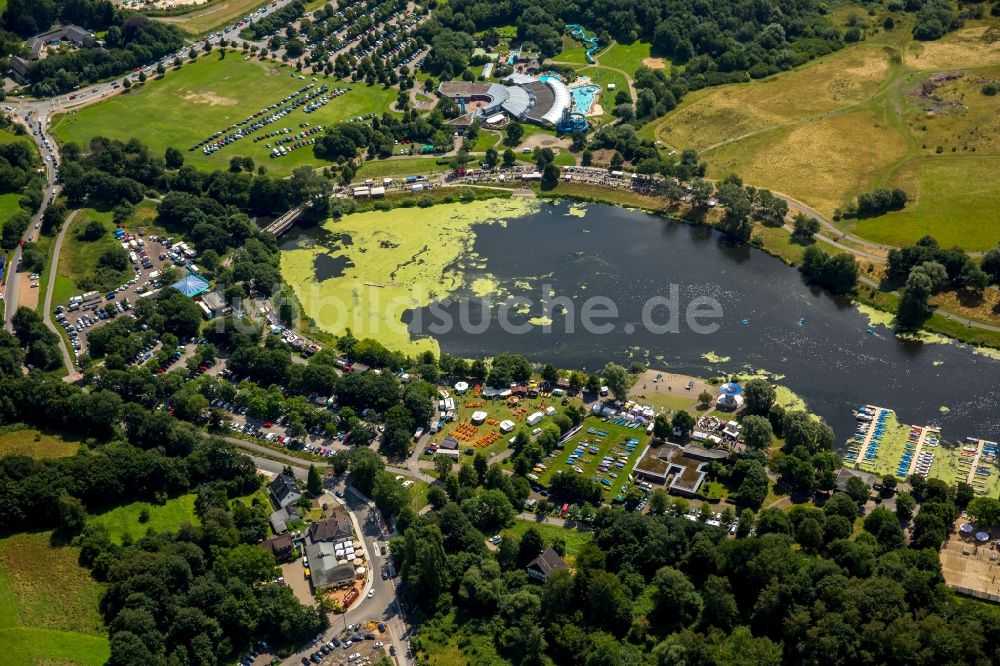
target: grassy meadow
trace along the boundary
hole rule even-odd
[[[324,165],[307,146],[278,159],[271,159],[265,142],[254,143],[249,136],[206,157],[200,149],[188,151],[199,142],[313,82],[313,77],[292,77],[293,69],[278,63],[247,59],[241,52],[230,51],[223,60],[217,51],[184,65],[177,71],[171,69],[161,78],[148,81],[142,87],[56,118],[53,123],[53,132],[60,142],[73,141],[85,145],[93,135],[122,139],[137,138],[148,144],[152,152],[162,154],[169,145],[181,149],[187,163],[204,170],[225,169],[233,156],[249,156],[275,174],[283,175],[302,165]],[[395,98],[396,90],[317,78],[314,84],[350,88],[350,92],[332,100],[325,106],[309,115],[299,108],[281,120],[261,129],[258,134],[286,127],[297,133],[300,123],[325,126],[371,112],[383,113]]]
[[[1000,155],[977,155],[924,157],[906,163],[887,184],[904,188],[912,200],[903,210],[853,222],[851,228],[855,234],[879,243],[896,246],[915,242],[925,235],[933,235],[943,247],[959,246],[972,251],[983,251],[1000,244],[1000,187],[996,178],[1000,171]]]
[[[150,529],[160,532],[166,531],[175,532],[185,523],[195,525],[199,522],[194,510],[195,494],[189,494],[168,500],[165,504],[160,505],[138,502],[118,507],[89,519],[93,522],[103,524],[108,528],[111,540],[116,543],[122,543],[126,536],[133,540],[141,538]],[[140,515],[144,509],[148,510],[149,516],[145,523],[140,522]]]
[[[11,455],[17,455],[28,456],[35,459],[62,458],[74,455],[79,449],[79,443],[64,440],[60,437],[43,433],[35,429],[26,427],[9,429],[0,434],[0,458]]]
[[[843,229],[880,244],[903,245],[930,233],[944,245],[958,245],[969,250],[984,250],[1000,241],[997,188],[991,186],[1000,161],[1000,98],[981,94],[982,81],[1000,79],[1000,43],[984,41],[986,23],[974,23],[935,42],[913,43],[905,26],[891,32],[874,31],[868,41],[853,45],[795,70],[750,83],[715,87],[689,94],[675,111],[641,129],[640,136],[659,140],[674,150],[694,146],[708,162],[710,178],[737,172],[748,184],[775,190],[802,201],[830,218],[860,193],[879,187],[902,187],[912,198],[905,210],[866,220],[842,222]]]
[[[520,537],[530,528],[534,528],[542,538],[546,545],[550,546],[557,539],[562,539],[566,546],[566,559],[572,562],[573,558],[583,545],[593,540],[593,532],[581,531],[546,523],[517,519],[511,527],[502,531]]]
[[[37,666],[49,664],[64,666],[102,666],[111,655],[99,607],[101,588],[77,562],[79,549],[68,547],[51,546],[51,532],[31,534],[20,534],[0,540],[0,643],[3,647],[2,662],[7,666]]]

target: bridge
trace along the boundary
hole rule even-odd
[[[273,234],[274,236],[279,237],[290,229],[303,212],[303,207],[295,207],[275,220],[263,230],[267,233]]]

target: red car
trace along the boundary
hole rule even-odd
[[[262,427],[265,428],[270,428],[274,425],[270,422],[265,422]]]

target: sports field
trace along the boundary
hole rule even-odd
[[[31,534],[19,534],[0,540],[0,645],[2,649],[0,660],[6,666],[102,666],[111,655],[99,609],[101,588],[77,562],[79,550],[71,547],[54,547],[50,544],[51,532],[42,532]]]
[[[547,466],[539,476],[540,483],[548,485],[556,473],[579,474],[586,478],[592,478],[602,485],[605,500],[614,500],[620,493],[634,464],[642,452],[648,439],[644,427],[630,428],[592,416],[584,420],[582,429],[565,443],[563,449],[554,451],[555,456],[543,458],[543,463]],[[613,464],[608,472],[601,472],[598,468],[602,459],[608,455],[616,460],[626,457],[627,461],[622,468],[616,468]],[[574,452],[580,445],[585,450],[581,456],[574,458]],[[627,451],[626,446],[634,446],[632,451]]]
[[[267,0],[215,0],[203,9],[198,9],[182,15],[158,18],[157,20],[172,24],[193,35],[198,35],[213,31],[236,19],[248,14],[262,5],[267,4]]]
[[[187,164],[206,170],[227,168],[230,159],[237,155],[251,157],[270,172],[283,175],[304,164],[322,165],[326,163],[316,159],[311,148],[302,148],[282,158],[271,159],[265,142],[254,143],[249,136],[206,157],[200,150],[188,151],[199,142],[311,83],[351,89],[310,115],[299,109],[261,130],[261,134],[286,127],[297,133],[300,123],[324,126],[371,112],[382,113],[395,98],[395,90],[361,84],[351,84],[334,80],[292,77],[293,69],[277,63],[248,59],[239,52],[230,51],[224,60],[214,52],[165,75],[162,79],[149,81],[140,89],[56,118],[52,129],[60,142],[73,141],[85,145],[91,137],[100,135],[123,140],[137,137],[161,155],[169,145],[182,150]]]
[[[195,494],[190,494],[168,500],[164,505],[157,505],[141,502],[137,502],[116,508],[93,517],[90,521],[107,525],[112,542],[121,543],[127,534],[133,540],[143,537],[149,529],[161,532],[176,532],[185,522],[196,526],[199,522],[194,510]],[[145,524],[139,520],[143,509],[148,510],[149,516]]]
[[[908,162],[889,183],[893,186],[902,187],[914,201],[908,203],[904,210],[858,221],[852,225],[856,234],[879,243],[898,245],[914,243],[925,235],[933,235],[943,247],[959,246],[971,251],[983,251],[1000,244],[1000,187],[996,176],[1000,173],[1000,156],[974,155],[962,156],[922,157]]]
[[[59,458],[73,456],[77,451],[80,445],[76,442],[68,442],[56,436],[49,435],[30,428],[24,428],[7,431],[0,435],[0,457],[15,455],[29,456],[36,459]]]

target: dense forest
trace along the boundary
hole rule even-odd
[[[104,48],[60,49],[29,65],[28,78],[33,93],[39,96],[49,96],[67,92],[79,86],[127,73],[136,67],[145,66],[164,56],[181,48],[184,43],[181,32],[175,27],[151,20],[133,11],[119,9],[106,0],[9,0],[1,18],[0,55],[7,66],[7,56],[25,55],[24,39],[59,25],[75,24],[94,32],[104,32]]]
[[[574,570],[555,571],[544,585],[529,582],[523,567],[545,547],[566,550],[562,539],[547,544],[532,527],[522,537],[504,536],[495,554],[484,548],[484,538],[514,510],[504,510],[504,474],[480,474],[463,464],[450,491],[427,516],[404,516],[404,535],[391,543],[406,583],[405,595],[428,622],[412,644],[418,651],[430,647],[424,640],[448,641],[447,617],[459,618],[462,634],[458,645],[478,644],[477,663],[617,665],[622,664],[837,664],[866,663],[986,664],[1000,659],[1000,642],[990,628],[1000,621],[1000,609],[958,599],[944,586],[936,549],[946,534],[942,526],[957,516],[956,492],[938,481],[916,482],[913,493],[920,506],[911,547],[904,546],[902,512],[876,508],[863,521],[863,532],[852,538],[851,527],[859,507],[847,493],[836,492],[823,508],[764,509],[755,519],[747,511],[740,519],[736,539],[727,538],[725,530],[686,520],[674,508],[652,516],[606,508],[598,509],[592,523],[593,539],[576,552]]]

